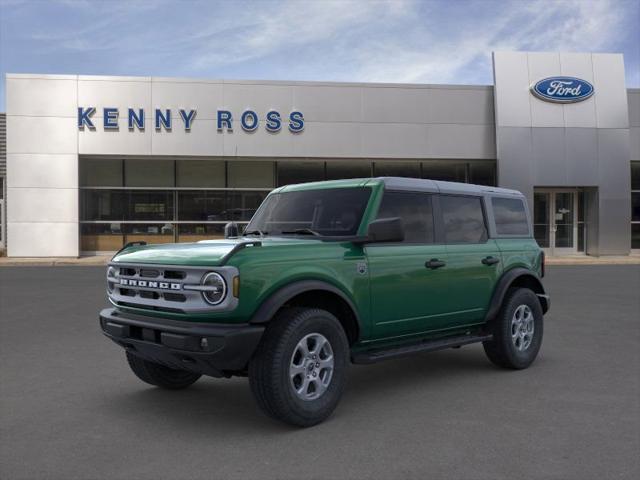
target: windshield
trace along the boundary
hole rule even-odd
[[[352,236],[356,234],[371,193],[371,189],[363,187],[355,188],[339,188],[310,190],[287,192],[270,195],[263,203],[245,230],[246,235],[258,234],[265,235],[293,234],[302,235],[339,236]]]

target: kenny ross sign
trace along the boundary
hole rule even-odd
[[[141,108],[128,108],[126,112],[120,112],[119,108],[106,107],[102,109],[102,125],[105,130],[119,130],[119,120],[121,115],[126,115],[128,128],[131,132],[136,129],[145,130],[145,111]],[[190,131],[197,114],[195,109],[179,109],[179,120],[172,118],[172,109],[154,109],[153,117],[153,125],[156,131],[164,131],[171,132],[176,121],[186,131]],[[216,110],[217,128],[218,132],[233,131],[235,121],[239,122],[242,129],[247,132],[253,132],[260,127],[260,118],[254,110],[244,110],[237,120],[229,110]],[[304,130],[304,118],[301,111],[293,111],[289,113],[288,117],[285,121],[278,111],[271,110],[266,113],[264,121],[264,127],[268,132],[277,133],[282,129],[283,123],[287,123],[288,130],[293,133],[298,133]],[[78,107],[77,125],[80,130],[87,128],[92,130],[96,128],[94,123],[95,107]]]

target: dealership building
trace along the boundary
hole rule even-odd
[[[640,250],[640,89],[626,88],[623,58],[621,54],[498,52],[493,54],[494,85],[437,85],[181,79],[177,78],[18,74],[6,75],[6,115],[0,115],[0,176],[1,246],[9,257],[75,256],[116,251],[129,241],[188,242],[221,237],[226,221],[246,223],[267,193],[279,185],[328,179],[393,176],[426,178],[513,188],[524,192],[532,212],[536,240],[551,255],[627,255]]]

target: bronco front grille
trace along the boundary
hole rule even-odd
[[[188,287],[199,286],[205,274],[212,271],[220,273],[225,279],[228,285],[232,285],[233,277],[237,275],[237,268],[229,266],[209,268],[205,267],[186,267],[147,265],[123,265],[111,263],[107,274],[108,292],[111,302],[118,306],[129,307],[176,313],[193,313],[234,308],[238,300],[229,293],[221,304],[213,306],[205,302],[200,291]]]

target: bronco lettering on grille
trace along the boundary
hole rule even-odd
[[[182,289],[182,285],[179,283],[162,282],[132,279],[120,278],[120,285],[125,286],[133,287],[154,288],[174,290],[178,290]]]

